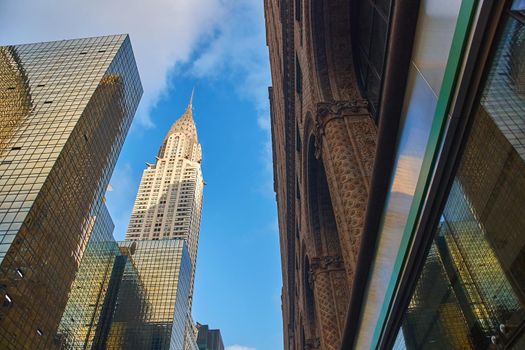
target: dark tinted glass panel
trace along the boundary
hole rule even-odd
[[[373,24],[373,39],[371,44],[370,57],[371,64],[377,73],[377,74],[382,75],[383,63],[384,62],[385,48],[387,37],[387,24],[382,17],[377,13],[375,13]]]
[[[0,151],[0,295],[4,306],[0,311],[0,349],[54,349],[66,343],[76,343],[83,331],[82,320],[93,316],[87,305],[67,310],[67,319],[61,321],[70,296],[78,300],[92,300],[95,287],[82,296],[70,291],[73,285],[82,287],[94,270],[78,270],[83,257],[92,257],[92,266],[98,264],[110,250],[102,244],[88,247],[89,238],[102,232],[109,233],[110,221],[103,213],[103,197],[118,155],[138,104],[142,90],[129,39],[126,35],[0,47]],[[77,275],[81,279],[79,284],[73,284]],[[90,279],[95,284],[99,277]]]
[[[357,3],[356,19],[354,19],[357,23],[357,41],[355,49],[357,50],[357,71],[359,78],[363,95],[368,101],[371,107],[370,110],[373,116],[377,115],[379,96],[380,93],[379,88],[381,84],[384,61],[388,27],[389,11],[391,0],[374,1],[370,0],[362,0]],[[370,75],[376,75],[371,78]]]
[[[386,17],[388,17],[390,11],[391,1],[392,0],[376,0],[376,6],[379,11]]]
[[[362,1],[359,6],[359,37],[360,45],[367,56],[368,56],[370,44],[370,36],[372,24],[373,16],[373,8],[368,1]]]

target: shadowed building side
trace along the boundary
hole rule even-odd
[[[350,1],[279,1],[267,0],[264,5],[273,84],[269,91],[270,95],[274,169],[274,183],[277,199],[283,272],[283,310],[285,349],[337,349],[340,345],[345,326],[345,319],[353,287],[376,148],[377,121],[380,102],[378,88],[382,79],[386,40],[384,35],[385,19],[378,13],[375,27],[370,28],[366,37],[358,34],[351,19],[359,12],[359,6]],[[375,49],[362,51],[362,47],[369,47],[372,41]]]
[[[209,329],[209,325],[202,325],[197,322],[197,340],[198,350],[224,350],[224,346],[220,330],[218,329]]]

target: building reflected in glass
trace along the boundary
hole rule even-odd
[[[525,97],[524,92],[525,23],[520,12],[508,16],[478,104],[475,109],[473,120],[460,162],[444,207],[439,225],[409,304],[404,314],[401,330],[396,341],[395,349],[522,349],[525,345],[524,329],[525,317],[525,223],[523,215],[525,204]]]
[[[113,349],[182,349],[184,342],[184,333],[190,288],[191,270],[191,263],[185,240],[181,239],[162,240],[123,241],[118,243],[124,257],[128,258],[131,263],[124,268],[117,295],[116,304],[107,342],[102,348]]]
[[[187,319],[191,272],[191,262],[185,240],[181,239],[130,241],[116,242],[112,235],[113,225],[108,213],[104,206],[87,246],[62,319],[56,341],[61,349],[182,349],[185,337],[184,330]]]
[[[101,208],[85,251],[76,277],[71,289],[67,305],[61,320],[56,340],[61,348],[70,349],[76,349],[91,348],[97,334],[96,330],[105,326],[103,308],[105,304],[106,294],[111,294],[110,279],[112,275],[116,258],[119,253],[118,245],[113,238],[113,223],[105,205]]]
[[[0,299],[0,349],[48,349],[58,346],[63,338],[57,334],[72,285],[93,232],[108,233],[111,226],[103,208],[103,196],[126,134],[142,93],[142,90],[128,35],[120,35],[94,38],[0,47]],[[77,336],[83,332],[82,326],[68,329]],[[84,318],[87,310],[77,310]],[[94,247],[86,253],[93,254],[98,248]],[[92,298],[91,292],[84,297]]]

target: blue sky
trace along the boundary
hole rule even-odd
[[[203,172],[206,183],[197,268],[193,314],[195,321],[208,324],[213,328],[220,328],[227,350],[282,350],[282,326],[280,306],[281,279],[275,196],[273,192],[267,88],[270,84],[267,51],[264,34],[263,2],[258,0],[111,0],[95,0],[89,1],[51,0],[41,1],[19,0],[0,2],[0,45],[64,39],[129,32],[144,88],[144,96],[121,154],[111,181],[113,191],[109,193],[107,203],[116,225],[115,238],[123,239],[145,162],[153,162],[163,137],[171,125],[184,111],[193,87],[195,86],[194,115],[203,152]]]

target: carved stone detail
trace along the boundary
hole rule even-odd
[[[321,338],[316,337],[315,338],[307,339],[305,340],[304,349],[307,350],[319,349],[321,344],[320,339]]]
[[[348,296],[348,288],[345,271],[343,265],[343,259],[339,256],[321,256],[323,257],[312,258],[310,270],[308,274],[309,283],[314,292],[316,303],[315,303],[317,318],[320,326],[321,334],[320,343],[323,349],[338,349],[346,312]]]
[[[319,272],[325,272],[331,270],[342,270],[343,261],[340,256],[324,256],[320,257],[312,258],[311,265],[311,269],[314,273]]]
[[[314,131],[315,139],[315,155],[317,159],[320,159],[321,153],[322,140],[324,133],[325,126],[332,120],[354,115],[368,115],[368,102],[364,99],[357,99],[350,101],[344,101],[322,102],[317,104],[317,112]]]
[[[345,271],[342,269],[336,270],[332,270],[326,265],[327,269],[315,274],[314,291],[316,302],[316,308],[320,329],[322,348],[326,350],[338,350],[339,348],[344,325],[344,316],[346,312],[346,302],[343,306],[339,299],[346,301],[348,298]]]
[[[326,273],[332,271],[344,271],[344,263],[343,259],[339,256],[322,256],[324,257],[312,258],[311,266],[308,272],[308,283],[310,288],[314,289],[314,283],[318,274],[322,273]]]
[[[281,251],[283,255],[283,318],[294,326],[294,331],[285,327],[284,332],[288,340],[284,349],[295,350],[306,339],[302,349],[339,350],[352,284],[354,280],[355,262],[361,239],[362,227],[375,151],[375,126],[359,88],[353,64],[351,21],[352,2],[342,0],[302,1],[303,13],[308,15],[302,26],[296,26],[292,1],[266,0],[265,5],[268,43],[272,60],[272,78],[274,85],[270,91],[272,110],[272,130],[275,188],[277,195],[280,225]],[[293,258],[306,255],[310,258],[301,273],[297,273]],[[301,93],[294,93],[294,67],[301,67]],[[301,251],[296,241],[294,225],[300,226]],[[305,287],[304,293],[297,293],[296,286]],[[301,191],[301,198],[296,197],[295,188]],[[285,146],[295,144],[298,151]],[[295,334],[296,338],[290,339],[288,334]],[[314,149],[310,148],[313,135]],[[305,337],[298,337],[302,330]]]
[[[333,115],[354,114],[368,114],[368,101],[365,99],[357,99],[350,101],[341,101],[325,102],[321,102],[317,104],[317,119],[323,118],[329,115],[335,116]]]
[[[352,281],[360,244],[369,189],[369,185],[374,159],[376,143],[376,127],[369,115],[365,113],[366,105],[358,100],[353,102],[337,102],[330,104],[318,104],[317,125],[320,141],[324,148],[319,150],[322,155],[325,166],[337,224],[340,234],[342,252],[345,260],[345,266],[348,276],[348,280]]]

